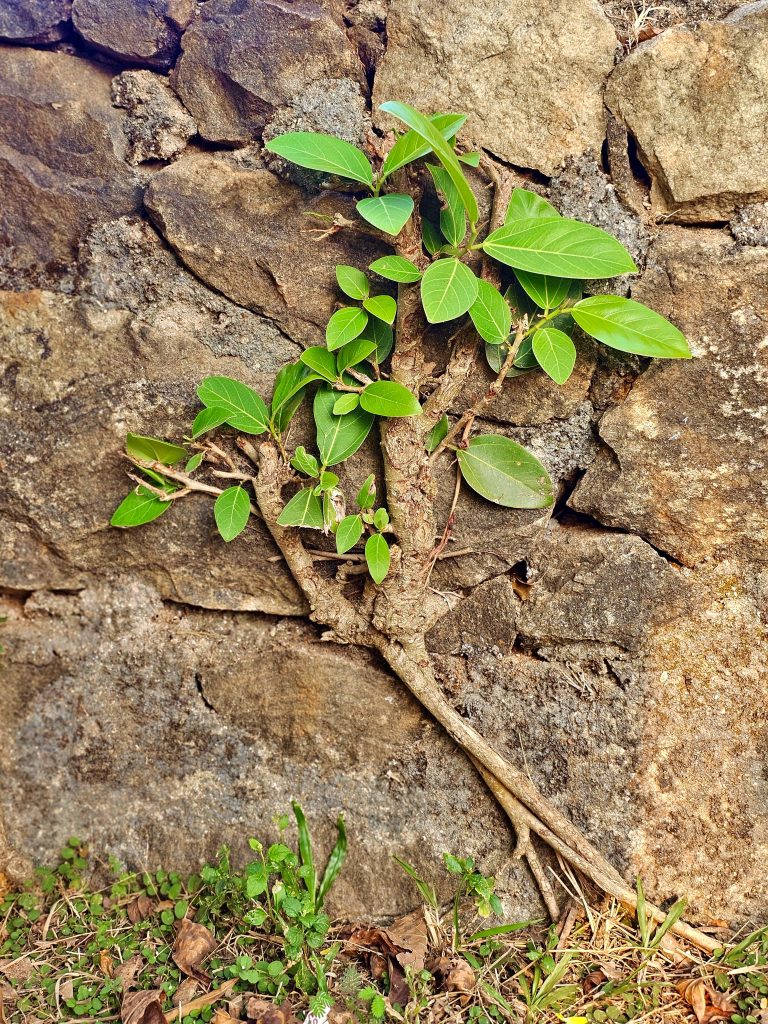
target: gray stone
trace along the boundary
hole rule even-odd
[[[730,224],[731,232],[738,242],[745,245],[768,247],[768,202],[753,204],[738,208]]]
[[[70,17],[72,0],[0,0],[0,39],[18,43],[45,44],[56,42],[65,35]]]
[[[589,147],[600,149],[605,127],[602,96],[604,82],[612,68],[616,40],[614,30],[594,0],[557,0],[543,5],[534,0],[494,0],[483,5],[468,5],[462,0],[448,0],[438,5],[425,0],[392,0],[387,21],[387,49],[374,80],[374,111],[384,100],[403,100],[426,112],[453,111],[470,114],[461,136],[514,164],[552,175],[566,156],[579,154]],[[391,127],[395,122],[376,115],[379,124]]]
[[[171,160],[180,153],[197,130],[195,122],[182,105],[164,77],[145,70],[130,70],[116,76],[112,84],[112,96],[114,104],[129,111],[124,128],[130,145],[128,157],[131,163],[136,164],[149,160]]]
[[[159,69],[166,69],[172,66],[179,51],[181,35],[192,19],[196,10],[195,0],[73,0],[72,13],[73,24],[81,36],[93,47],[121,61]]]

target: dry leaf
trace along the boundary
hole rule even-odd
[[[258,997],[251,997],[247,1002],[245,1008],[246,1016],[249,1021],[253,1021],[257,1024],[287,1024],[295,1020],[290,1003],[288,999],[279,1006],[268,1000]]]
[[[58,993],[58,997],[61,1001],[65,1002],[74,998],[74,986],[71,978],[63,981],[59,987]]]
[[[393,1005],[398,1005],[404,1008],[407,1006],[410,999],[410,990],[406,978],[404,970],[397,960],[390,958],[389,963],[389,979],[390,983],[389,996],[389,1002]]]
[[[220,987],[205,994],[197,997],[190,1002],[184,1005],[183,1008],[176,1007],[168,1013],[165,1017],[166,1024],[170,1024],[182,1015],[182,1013],[186,1016],[196,1010],[212,1005],[229,994],[230,990],[237,982],[238,978],[233,978],[223,983]]]
[[[114,978],[120,982],[124,992],[131,988],[138,974],[142,969],[144,965],[144,961],[140,955],[136,954],[128,960],[120,964],[114,971]]]
[[[422,970],[427,949],[427,927],[423,911],[420,909],[398,919],[386,929],[386,933],[391,942],[403,951],[396,954],[398,962],[404,967],[410,966],[416,971]]]
[[[202,961],[213,952],[216,946],[216,941],[210,930],[204,926],[184,918],[180,923],[173,950],[173,960],[183,973],[204,983],[208,982],[210,978],[199,966]]]
[[[230,1022],[237,1022],[240,1018],[234,1018],[224,1010],[220,1008],[215,1013],[211,1020],[211,1024],[230,1024]]]
[[[446,975],[445,984],[446,991],[459,993],[461,1006],[466,1006],[471,998],[471,994],[476,984],[475,974],[471,966],[464,959],[459,959],[450,969]]]
[[[182,1006],[188,1004],[197,996],[200,987],[197,981],[192,977],[188,977],[181,982],[172,998],[172,1002],[174,1006]]]
[[[162,1003],[163,993],[159,990],[146,990],[128,993],[123,998],[121,1009],[121,1024],[166,1024],[166,1019],[162,1009]]]
[[[0,974],[4,974],[10,982],[15,983],[25,982],[34,973],[35,969],[33,964],[26,956],[15,960],[10,960],[0,961]]]
[[[105,977],[112,979],[114,976],[114,962],[112,957],[104,950],[100,951],[99,962],[100,968]]]
[[[686,982],[679,982],[676,987],[681,996],[691,1007],[697,1019],[698,1024],[706,1024],[710,1021],[718,1019],[729,1019],[738,1009],[735,1003],[727,994],[717,992],[703,979],[696,979]]]
[[[138,923],[148,917],[152,911],[153,903],[151,899],[144,894],[142,894],[129,903],[126,909],[127,915],[130,923],[134,924]]]
[[[582,981],[582,987],[584,994],[589,994],[609,980],[607,974],[601,969],[597,969],[588,974]]]

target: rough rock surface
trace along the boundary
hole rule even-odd
[[[739,243],[746,245],[768,247],[768,202],[752,204],[738,208],[730,224],[731,232]]]
[[[349,80],[362,87],[365,81],[356,49],[346,37],[339,10],[332,0],[299,0],[288,5],[276,0],[208,0],[195,24],[185,33],[182,43],[183,52],[175,73],[175,86],[196,121],[204,138],[217,142],[250,142],[258,135],[278,107],[301,104],[301,96],[312,83],[324,80]]]
[[[599,149],[604,135],[603,84],[613,65],[616,40],[613,28],[594,0],[540,4],[534,0],[497,0],[481,5],[469,5],[462,0],[449,0],[436,6],[428,0],[392,0],[387,21],[388,49],[377,71],[374,89],[374,112],[384,100],[401,99],[429,112],[456,110],[470,114],[466,136],[510,163],[552,174],[566,156],[579,154],[589,147]],[[394,124],[376,113],[378,123]]]
[[[145,70],[130,70],[116,76],[112,84],[112,97],[115,105],[129,111],[124,127],[126,136],[130,144],[129,159],[131,163],[136,164],[149,160],[170,160],[180,153],[197,130],[195,122],[180,102],[164,77]]]
[[[195,0],[73,0],[72,13],[73,24],[82,37],[93,47],[121,61],[161,69],[171,67],[178,53],[181,35],[195,14],[196,8]]]
[[[65,35],[72,5],[72,0],[8,0],[0,0],[0,39],[20,43],[45,44],[58,41]]]
[[[676,26],[640,46],[613,72],[606,93],[606,101],[637,140],[640,155],[653,180],[652,201],[655,214],[683,222],[709,222],[729,219],[737,205],[768,199],[768,169],[765,158],[768,148],[768,3],[761,1],[738,8],[722,22],[701,24],[696,28]]]
[[[123,114],[111,105],[111,75],[106,69],[72,56],[23,48],[3,48],[0,63],[0,187],[3,197],[0,225],[0,284],[14,287],[65,286],[70,283],[77,245],[92,222],[109,220],[138,208],[141,200],[134,174],[125,163],[126,141],[122,130]]]

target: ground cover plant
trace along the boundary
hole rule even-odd
[[[614,350],[654,358],[690,358],[688,343],[675,326],[639,302],[616,295],[584,294],[590,283],[637,270],[625,247],[601,229],[564,217],[536,192],[512,187],[506,172],[478,153],[466,152],[457,138],[466,118],[450,113],[426,117],[404,103],[389,102],[382,107],[405,128],[387,151],[370,156],[338,138],[313,132],[290,132],[265,144],[270,153],[319,173],[318,180],[359,192],[356,208],[367,230],[374,229],[391,242],[394,251],[366,267],[337,266],[337,285],[343,300],[327,324],[325,338],[279,372],[269,401],[241,382],[222,376],[207,377],[196,389],[202,405],[184,445],[129,433],[126,448],[136,486],[115,511],[112,524],[124,528],[150,523],[193,494],[210,496],[217,528],[225,542],[237,542],[252,515],[262,518],[308,603],[311,617],[337,640],[374,649],[471,759],[515,827],[517,856],[526,858],[554,918],[559,910],[530,836],[538,836],[571,866],[627,905],[636,906],[637,892],[519,769],[500,755],[446,700],[432,669],[424,638],[446,610],[446,599],[429,585],[436,559],[451,556],[449,544],[460,488],[465,485],[487,500],[510,509],[546,509],[555,503],[554,487],[544,464],[515,441],[482,425],[499,393],[523,374],[544,373],[560,385],[570,377],[576,360],[575,328]],[[374,429],[380,440],[382,473],[362,476],[346,494],[336,468],[354,473],[354,457]],[[315,443],[294,444],[291,423],[304,401],[312,403]],[[436,371],[424,343],[431,329],[451,324],[443,363]],[[444,522],[437,521],[436,498],[440,477],[456,472],[453,503]],[[468,408],[456,406],[468,379],[485,371],[482,359],[491,370],[487,388]],[[484,174],[494,197],[485,219],[464,168]],[[711,952],[714,940],[677,919],[670,929]],[[328,234],[356,227],[345,219],[318,230],[318,245]],[[440,211],[431,220],[423,197],[437,192]],[[648,904],[648,913],[659,923],[667,915]]]

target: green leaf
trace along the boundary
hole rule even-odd
[[[475,168],[479,166],[480,160],[480,152],[468,152],[463,154],[458,154],[458,160],[465,165]]]
[[[342,554],[346,553],[356,545],[360,539],[363,529],[362,519],[360,515],[351,515],[344,518],[337,528],[336,537],[336,545],[337,553]]]
[[[402,135],[395,143],[385,158],[381,173],[382,180],[404,165],[426,156],[432,151],[432,147],[415,131],[411,130]],[[444,114],[437,114],[429,118],[434,127],[444,139],[448,140],[455,136],[466,121],[466,115]]]
[[[329,388],[319,388],[315,396],[313,410],[317,431],[317,444],[324,465],[329,466],[337,465],[350,457],[360,448],[370,431],[374,421],[374,416],[359,407],[344,416],[333,415],[333,408],[338,394]]]
[[[412,107],[399,101],[388,101],[381,105],[380,109],[397,117],[418,133],[430,146],[447,171],[460,195],[471,223],[476,225],[479,215],[476,199],[464,175],[456,155],[434,124]]]
[[[466,216],[462,198],[448,173],[444,167],[427,164],[428,169],[438,190],[442,195],[444,202],[440,212],[440,227],[443,235],[449,243],[455,246],[460,245],[466,233]]]
[[[298,446],[291,461],[291,466],[309,477],[314,478],[318,476],[320,469],[318,462],[314,455],[307,452],[304,446]]]
[[[579,279],[593,279],[610,277],[638,270],[633,260],[621,243],[600,228],[562,217],[546,218],[527,218],[499,228],[486,238],[482,249],[491,257],[513,268],[551,276]]]
[[[516,277],[528,296],[542,309],[549,310],[556,308],[567,298],[571,291],[574,280],[530,273],[522,270],[516,270]]]
[[[204,407],[196,416],[192,425],[192,437],[196,439],[203,434],[225,423],[229,417],[230,413],[229,408],[218,406]]]
[[[386,508],[380,507],[382,508],[377,509],[374,516],[374,528],[380,532],[389,524],[389,515]]]
[[[290,526],[317,529],[323,529],[323,514],[320,500],[314,493],[313,488],[303,488],[292,497],[282,511],[277,521],[278,525],[286,527]]]
[[[372,170],[369,161],[359,149],[340,139],[328,134],[302,131],[283,134],[265,144],[266,150],[302,167],[327,172],[371,186],[373,182]]]
[[[364,308],[371,314],[389,325],[393,324],[396,316],[397,306],[395,299],[388,295],[384,294],[367,298],[363,304]]]
[[[427,449],[428,453],[433,452],[440,444],[447,435],[449,427],[448,417],[444,414],[441,418],[435,425],[430,432],[427,439]]]
[[[375,341],[360,337],[339,350],[336,355],[336,365],[338,375],[341,375],[348,367],[352,367],[366,359],[376,350],[376,345]]]
[[[552,483],[544,466],[529,452],[511,439],[498,435],[479,435],[471,439],[466,449],[458,449],[457,456],[462,476],[472,489],[494,503],[508,507],[532,509],[549,507],[554,503]]]
[[[219,533],[225,542],[229,542],[236,538],[246,527],[250,513],[250,502],[247,494],[242,486],[237,485],[228,488],[219,495],[214,504],[214,516]]]
[[[224,376],[212,376],[204,379],[197,390],[198,396],[205,406],[215,406],[230,411],[226,422],[236,429],[248,434],[261,434],[268,430],[269,415],[265,403],[255,391],[240,382]]]
[[[477,279],[477,297],[469,310],[470,316],[479,335],[487,342],[491,344],[501,344],[509,337],[512,321],[510,308],[504,298],[493,285],[482,279]]]
[[[148,461],[156,461],[168,465],[172,465],[188,455],[186,448],[154,438],[128,433],[126,441],[126,451],[132,457]]]
[[[333,353],[323,346],[312,346],[301,353],[299,360],[327,381],[332,382],[338,378],[336,359]]]
[[[122,501],[113,514],[110,523],[113,527],[128,528],[146,524],[156,519],[166,511],[172,503],[171,501],[164,501],[142,486],[139,486]]]
[[[319,484],[320,491],[329,491],[334,489],[339,483],[339,477],[335,474],[326,470],[321,473]]]
[[[511,196],[505,219],[505,225],[517,220],[532,218],[544,218],[561,217],[559,211],[546,200],[534,192],[520,188],[515,188]]]
[[[184,468],[184,473],[190,474],[196,470],[202,463],[204,456],[204,452],[197,452],[189,458]]]
[[[359,395],[356,393],[347,393],[340,396],[335,402],[332,410],[334,415],[339,416],[345,415],[357,408],[359,404]]]
[[[333,885],[340,872],[347,854],[347,838],[344,817],[342,813],[337,820],[337,838],[326,865],[322,880],[319,887],[316,904],[317,909],[322,908],[325,898]]]
[[[478,296],[478,279],[466,265],[453,258],[443,258],[433,263],[426,269],[421,282],[421,298],[426,317],[429,323],[439,323],[457,318],[468,311]]]
[[[365,557],[370,575],[376,584],[380,584],[387,575],[390,564],[390,551],[388,543],[382,535],[377,533],[370,536],[366,542],[365,549]]]
[[[524,339],[517,353],[514,364],[518,368],[527,370],[538,368],[538,362],[533,351],[532,340],[530,336]]]
[[[375,474],[370,474],[366,479],[360,489],[356,498],[356,502],[361,509],[364,510],[371,508],[375,502],[376,495],[375,478]]]
[[[306,365],[298,361],[288,364],[279,371],[276,377],[271,406],[271,416],[279,432],[284,431],[303,400],[305,394],[304,389],[306,385],[320,378],[318,374],[310,372]]]
[[[691,358],[691,353],[684,335],[668,321],[656,312],[633,300],[615,296],[595,296],[580,301],[569,311],[576,322],[586,333],[609,347],[625,352],[660,358]]]
[[[368,268],[388,280],[400,283],[413,283],[419,281],[421,277],[421,271],[409,260],[401,256],[394,255],[383,257],[376,260]]]
[[[331,317],[326,328],[326,341],[328,349],[333,351],[353,340],[361,334],[365,328],[368,321],[368,314],[362,309],[355,307],[343,307],[335,312]]]
[[[357,212],[369,223],[386,233],[393,235],[398,235],[413,212],[414,206],[413,199],[407,195],[394,193],[376,197],[370,197],[359,201],[356,205]]]
[[[537,361],[543,370],[558,384],[564,384],[570,376],[574,368],[576,357],[576,349],[574,343],[568,335],[558,329],[550,327],[543,327],[535,332],[532,338],[532,349]]]
[[[382,363],[390,354],[394,346],[394,333],[392,327],[375,317],[370,317],[367,325],[360,338],[369,341],[375,342],[376,348],[375,358],[377,363]]]
[[[363,409],[370,413],[391,418],[421,415],[421,407],[417,397],[401,384],[395,381],[375,381],[367,386],[360,396],[360,404]]]
[[[365,273],[354,267],[347,265],[336,265],[336,276],[337,282],[341,290],[348,296],[357,300],[361,300],[367,297],[370,289],[370,283]]]
[[[440,249],[443,243],[442,238],[436,226],[426,217],[422,217],[421,223],[422,229],[422,239],[423,245],[429,255],[434,256]]]

